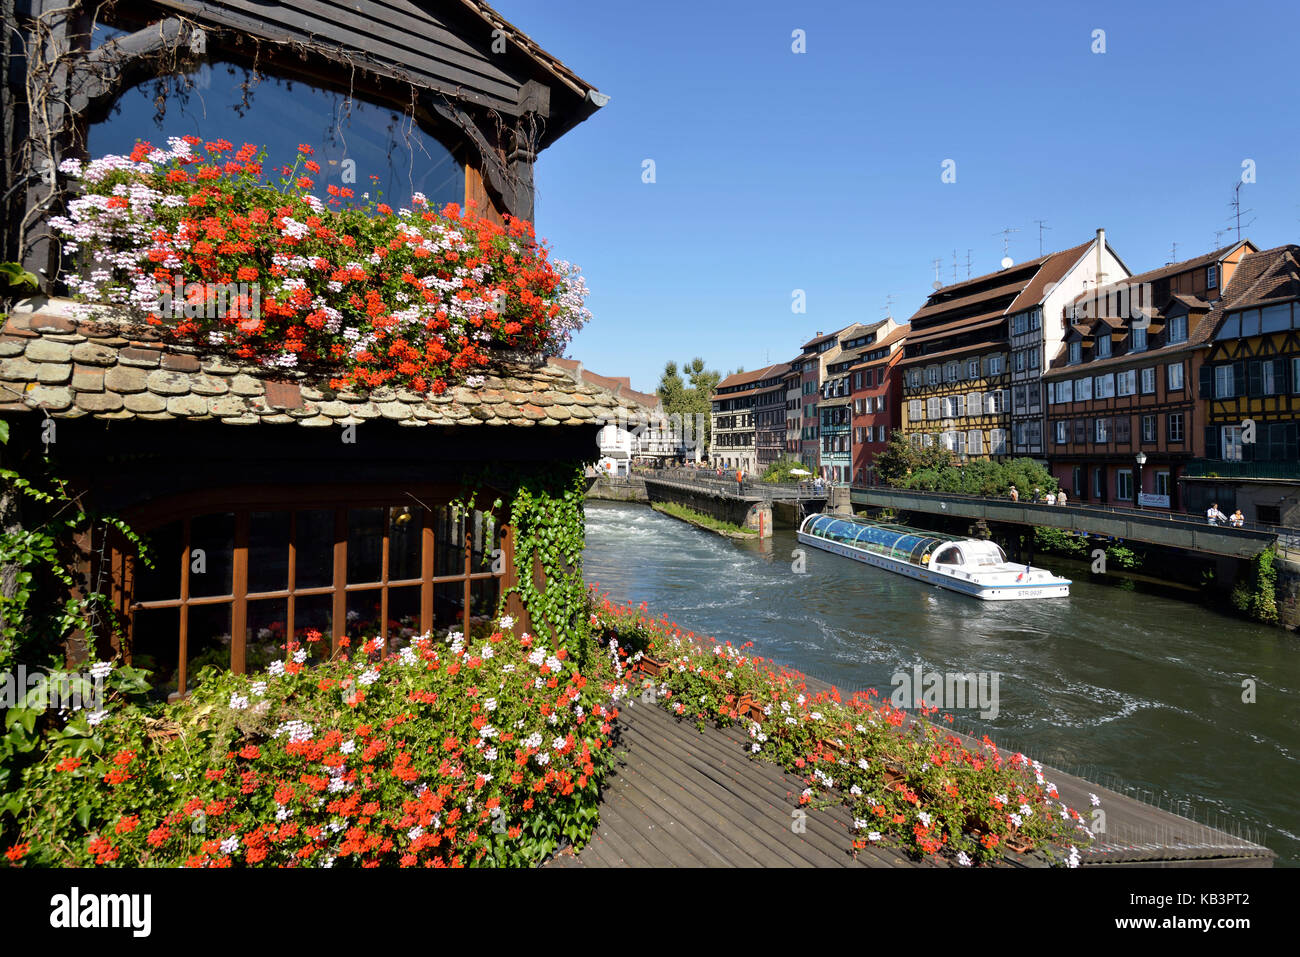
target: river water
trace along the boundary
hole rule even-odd
[[[584,576],[618,601],[647,602],[650,610],[696,632],[736,643],[754,641],[756,652],[852,691],[872,687],[888,698],[893,674],[921,665],[926,671],[999,673],[999,714],[985,721],[974,709],[958,713],[959,724],[1058,768],[1110,786],[1126,784],[1144,799],[1212,825],[1240,832],[1277,852],[1279,866],[1300,866],[1300,639],[1280,629],[1259,627],[1188,601],[1091,582],[1074,570],[1070,598],[1032,602],[983,602],[807,547],[804,574],[794,573],[792,552],[800,547],[792,531],[778,530],[770,542],[733,542],[638,505],[588,501]],[[1244,679],[1256,681],[1256,703],[1242,703]],[[1055,560],[1046,556],[1034,563],[1052,569]]]

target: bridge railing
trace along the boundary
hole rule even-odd
[[[1162,510],[1124,506],[1069,502],[1065,505],[1053,505],[1021,499],[1013,503],[1004,496],[985,496],[966,493],[919,490],[880,485],[853,485],[850,492],[881,493],[921,497],[939,501],[969,501],[973,503],[1013,505],[1017,508],[1055,514],[1077,514],[1165,523],[1172,527],[1183,527],[1189,530],[1206,528],[1209,524],[1205,518],[1188,513],[1166,512]],[[1233,525],[1225,520],[1213,527],[1230,532],[1257,533],[1263,532],[1273,535],[1285,546],[1291,549],[1300,549],[1300,528],[1247,521],[1240,525]]]
[[[821,500],[829,497],[829,487],[823,486],[823,491],[817,491],[811,483],[770,483],[747,478],[741,483],[735,482],[735,473],[724,471],[720,478],[714,470],[678,468],[674,469],[638,469],[634,474],[647,478],[706,489],[716,494],[740,497],[760,496],[766,498],[785,500]]]

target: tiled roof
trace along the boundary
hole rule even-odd
[[[504,362],[484,370],[481,386],[455,385],[437,397],[384,386],[367,394],[329,391],[302,373],[270,372],[260,367],[162,342],[150,329],[113,320],[82,323],[71,318],[67,301],[45,301],[35,311],[20,303],[0,333],[0,414],[41,409],[57,418],[93,417],[104,420],[218,420],[231,425],[269,424],[329,427],[385,418],[406,426],[533,425],[591,425],[622,408],[632,411],[631,404],[597,388],[577,383],[563,368],[540,362]]]
[[[1059,282],[1078,262],[1080,258],[1095,240],[1091,240],[1075,247],[1049,255],[1030,281],[1007,309],[1008,315],[1041,303],[1046,294],[1046,287],[1050,284]]]
[[[1211,317],[1216,323],[1222,312],[1256,307],[1270,303],[1300,298],[1300,246],[1288,244],[1251,254],[1244,258]]]
[[[755,386],[760,382],[766,379],[783,375],[788,370],[786,362],[772,365],[756,370],[733,374],[720,381],[716,388],[718,389],[750,385]]]
[[[602,389],[645,408],[653,410],[660,406],[661,400],[658,394],[641,392],[631,388],[630,377],[608,377],[593,372],[586,368],[577,360],[562,358],[553,358],[549,362],[566,370],[576,381]]]

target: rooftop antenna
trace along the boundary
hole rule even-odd
[[[892,319],[892,303],[895,297],[891,294],[887,294],[886,301],[885,310],[887,313],[887,318]],[[936,271],[937,273],[937,266]]]
[[[971,278],[972,272],[972,261],[971,254],[973,250],[968,248],[966,259],[966,265],[967,279]]]
[[[1215,235],[1214,248],[1217,249],[1221,247],[1222,243],[1222,237],[1225,233],[1232,232],[1231,228],[1226,228],[1224,229],[1215,230]]]
[[[1005,269],[1013,265],[1013,261],[1009,255],[1009,242],[1011,233],[1021,231],[1016,227],[1006,227],[994,234],[1003,236],[1003,249],[1004,255],[1001,264],[1001,268]]]
[[[937,258],[931,261],[935,271],[935,279],[931,287],[936,291],[943,287],[939,274],[942,261],[941,258]]]
[[[1178,244],[1176,241],[1171,244],[1171,252],[1170,254],[1171,258],[1168,264],[1173,264],[1171,263],[1177,262],[1177,248]]]
[[[1234,209],[1236,224],[1236,238],[1240,242],[1242,225],[1241,220],[1243,212],[1240,205],[1240,189],[1243,183],[1239,181],[1234,188],[1234,199],[1230,205]],[[1255,221],[1253,219],[1246,224],[1247,228]],[[1254,209],[1246,209],[1244,213],[1251,213]]]
[[[955,248],[952,253],[952,260],[953,280],[954,284],[958,279],[958,271],[957,252]]]
[[[1043,220],[1035,220],[1039,230],[1039,257],[1043,256],[1044,252],[1043,231],[1052,228],[1045,225],[1047,221]]]

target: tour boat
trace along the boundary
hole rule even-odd
[[[994,542],[970,538],[956,538],[898,525],[884,524],[817,513],[809,516],[798,530],[797,537],[802,543],[960,593],[985,600],[1015,600],[1068,597],[1070,580],[1061,578],[1042,568],[1008,562],[1001,548]]]

